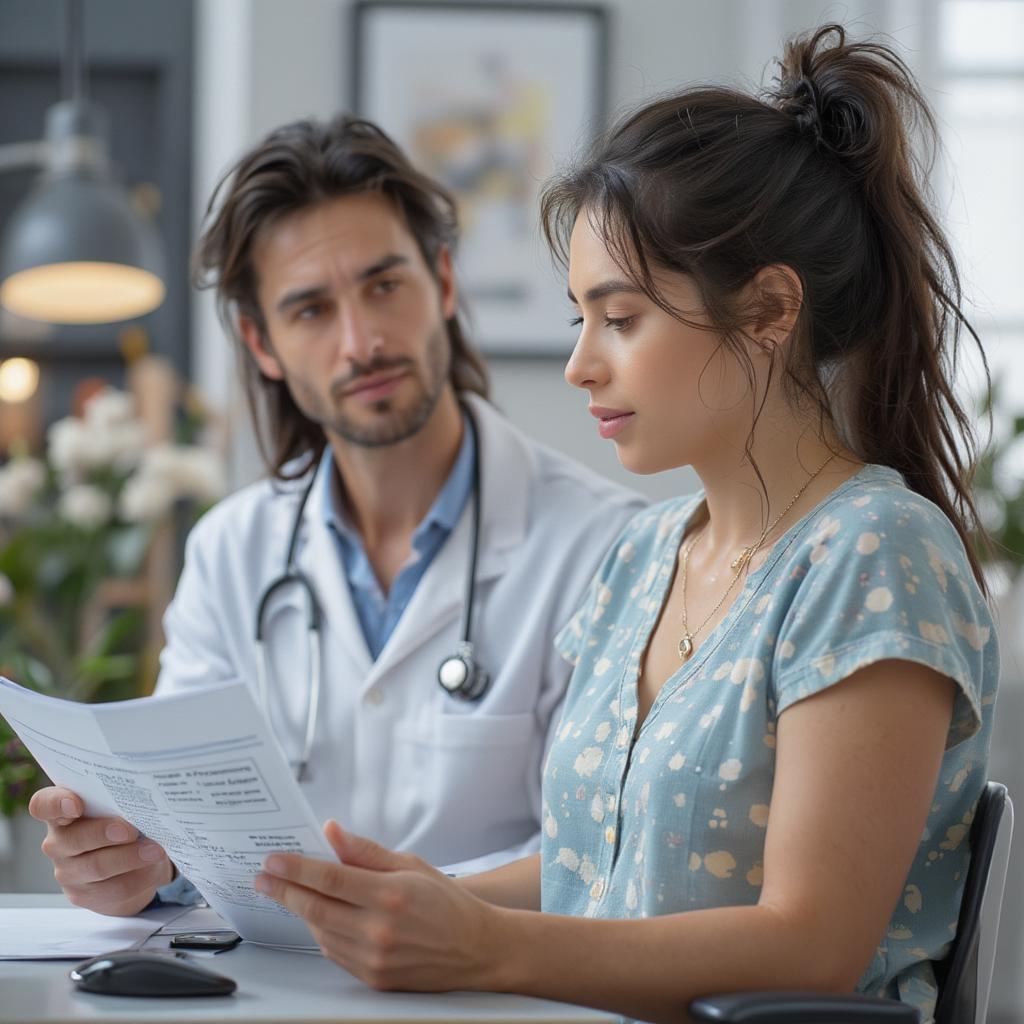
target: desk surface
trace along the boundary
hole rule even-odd
[[[67,978],[72,961],[0,961],[0,1022],[31,1024],[89,1021],[94,1022],[157,1021],[202,1022],[225,1021],[281,1022],[363,1022],[367,1024],[429,1022],[479,1022],[483,1024],[598,1024],[618,1020],[613,1015],[529,997],[463,992],[438,994],[382,993],[372,990],[330,962],[314,955],[272,950],[244,943],[235,949],[212,958],[207,966],[237,981],[238,989],[234,996],[178,999],[140,999],[79,992]],[[0,907],[68,906],[62,895],[0,894]],[[145,948],[166,947],[168,938],[156,935]]]

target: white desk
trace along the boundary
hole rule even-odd
[[[237,981],[238,989],[232,997],[149,999],[97,995],[79,991],[68,978],[71,961],[0,961],[0,1022],[26,1024],[73,1022],[177,1021],[182,1022],[244,1021],[298,1024],[333,1021],[369,1024],[427,1022],[479,1022],[483,1024],[593,1024],[617,1021],[615,1015],[527,997],[465,992],[438,994],[382,993],[372,990],[329,961],[309,954],[275,951],[243,943],[238,948],[199,962]],[[0,894],[0,907],[67,906],[63,896]],[[167,937],[156,936],[147,943],[148,949],[167,945]]]

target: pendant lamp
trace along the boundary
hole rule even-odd
[[[162,246],[154,225],[135,211],[125,190],[112,179],[107,154],[104,114],[86,99],[82,49],[82,0],[66,0],[66,40],[63,64],[64,99],[47,110],[43,172],[26,199],[13,214],[0,247],[0,304],[15,314],[31,319],[63,324],[106,323],[140,316],[160,306],[165,294]]]

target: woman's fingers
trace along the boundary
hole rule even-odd
[[[413,868],[418,860],[410,855],[395,852],[369,839],[343,829],[335,820],[331,819],[324,826],[324,834],[342,863],[378,871],[392,871]]]
[[[287,853],[270,855],[265,859],[263,873],[257,876],[256,889],[277,899],[269,887],[274,879],[286,882],[320,894],[334,900],[360,907],[373,907],[390,898],[386,895],[395,891],[394,878],[401,872],[375,870]],[[400,855],[411,866],[420,866],[415,858]]]

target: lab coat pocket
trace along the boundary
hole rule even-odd
[[[529,740],[536,728],[536,717],[531,713],[505,715],[454,714],[437,716],[422,723],[413,741],[445,748],[515,747]]]
[[[396,818],[390,826],[425,842],[420,854],[435,863],[451,863],[499,850],[529,838],[537,829],[531,798],[531,780],[540,774],[538,760],[541,747],[536,718],[532,713],[505,715],[469,714],[435,715],[420,722],[405,721],[395,727],[393,752],[396,777],[404,778],[403,800],[393,801],[388,809]]]

